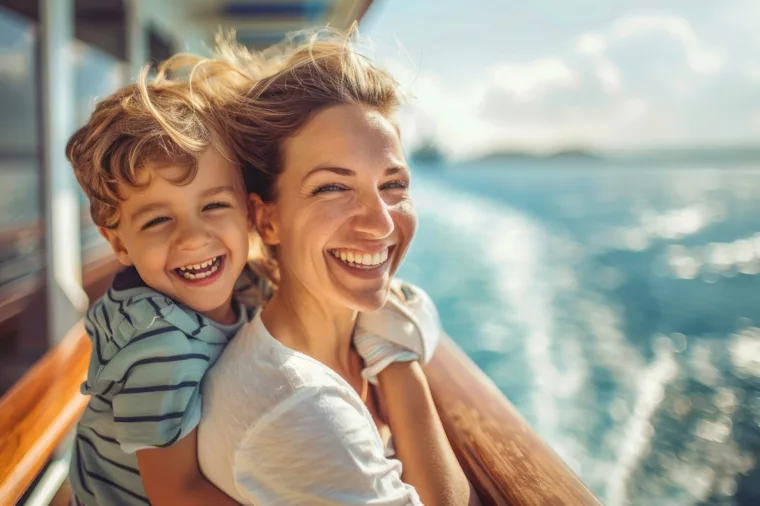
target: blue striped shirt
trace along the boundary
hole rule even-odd
[[[92,341],[92,351],[87,379],[80,390],[91,398],[77,427],[74,451],[69,477],[76,496],[86,506],[143,505],[149,504],[138,469],[135,452],[140,449],[170,446],[197,427],[201,413],[200,384],[206,372],[219,356],[227,342],[249,318],[248,310],[236,302],[240,317],[234,325],[223,325],[212,321],[145,285],[134,268],[128,268],[117,275],[107,294],[92,306],[85,318],[85,327]]]

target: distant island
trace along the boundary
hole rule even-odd
[[[648,148],[629,150],[605,150],[583,147],[571,146],[551,151],[541,151],[517,148],[496,149],[481,156],[465,160],[464,163],[483,163],[495,167],[519,165],[555,167],[559,164],[565,164],[570,167],[582,164],[591,167],[664,167],[696,165],[701,166],[708,164],[716,166],[739,164],[760,164],[760,145],[745,144],[747,145],[697,146],[679,146]],[[432,139],[428,138],[409,153],[409,161],[414,167],[442,168],[449,162],[443,152]]]
[[[496,150],[470,160],[472,162],[497,162],[506,164],[521,163],[540,164],[544,162],[560,162],[592,164],[602,163],[606,166],[614,165],[631,166],[653,165],[658,167],[665,166],[697,164],[707,163],[716,165],[742,163],[760,163],[760,146],[750,145],[739,145],[735,146],[685,146],[632,150],[606,151],[574,147],[548,152],[542,152],[516,149]]]
[[[492,161],[524,161],[561,160],[575,160],[587,162],[590,161],[597,161],[604,158],[597,153],[590,150],[579,148],[570,148],[551,152],[539,152],[516,150],[512,150],[494,151],[476,159],[475,161],[491,162]]]

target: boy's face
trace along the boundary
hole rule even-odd
[[[208,149],[199,160],[197,174],[189,184],[179,185],[169,181],[181,178],[186,168],[174,166],[156,168],[147,166],[138,176],[149,185],[144,191],[123,186],[119,189],[121,198],[119,227],[115,230],[101,229],[102,233],[111,244],[120,262],[125,265],[134,265],[142,278],[150,287],[217,321],[229,320],[232,316],[230,303],[235,283],[247,260],[249,244],[248,234],[252,227],[248,212],[247,199],[240,170],[227,160],[215,149]]]

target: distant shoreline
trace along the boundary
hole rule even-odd
[[[630,165],[629,164],[655,163],[660,164],[717,163],[760,162],[760,146],[737,146],[733,147],[683,147],[633,151],[606,152],[582,149],[566,149],[548,153],[514,150],[496,151],[464,161],[466,163],[474,163],[483,162],[492,163],[497,162],[507,164],[521,163],[566,162],[574,162]]]

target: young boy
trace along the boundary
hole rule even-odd
[[[236,504],[201,476],[196,457],[196,430],[201,414],[200,386],[202,378],[229,340],[249,320],[247,310],[234,296],[236,286],[245,281],[251,223],[242,171],[223,156],[210,120],[210,101],[184,84],[161,79],[126,87],[100,103],[87,124],[73,135],[66,150],[79,182],[90,201],[92,219],[126,269],[118,274],[107,294],[90,308],[84,323],[94,345],[87,379],[81,390],[91,399],[78,425],[70,476],[76,504],[94,505],[171,504]]]

